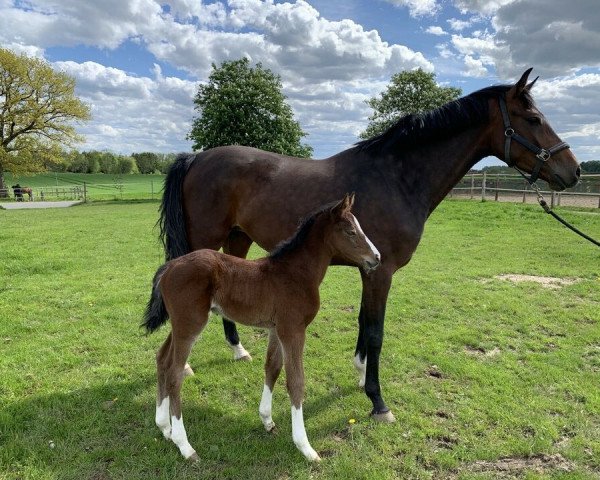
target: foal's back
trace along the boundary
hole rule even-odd
[[[180,315],[190,316],[195,311],[201,314],[207,313],[211,310],[241,324],[266,328],[274,327],[277,318],[285,315],[287,309],[294,308],[297,314],[299,308],[312,312],[318,305],[318,298],[313,301],[313,305],[295,305],[294,297],[299,295],[305,297],[296,289],[289,289],[293,281],[283,265],[272,260],[268,257],[255,260],[243,259],[209,249],[202,249],[170,261],[160,281],[162,295],[171,316]]]

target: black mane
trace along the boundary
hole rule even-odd
[[[405,148],[416,147],[433,141],[445,139],[459,132],[487,121],[488,117],[488,99],[504,95],[513,85],[498,85],[482,89],[430,111],[418,114],[410,114],[400,118],[397,122],[381,134],[375,136],[357,143],[355,147],[362,151],[373,153],[381,153],[388,146],[401,144]],[[521,99],[527,107],[533,106],[533,100],[527,91],[522,93]]]
[[[296,232],[289,238],[279,243],[269,254],[269,258],[277,260],[296,249],[305,242],[308,235],[317,218],[322,214],[331,210],[340,201],[335,201],[321,207],[304,217],[299,223]]]

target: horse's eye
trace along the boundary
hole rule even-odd
[[[356,235],[356,231],[354,230],[346,230],[346,234],[349,236],[354,236]]]
[[[542,123],[542,122],[541,118],[537,116],[535,116],[527,118],[528,123],[532,124],[533,125],[541,125]]]

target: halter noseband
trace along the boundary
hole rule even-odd
[[[503,118],[505,139],[504,160],[508,166],[515,168],[531,185],[538,179],[539,173],[544,163],[548,161],[552,155],[570,147],[566,142],[561,142],[546,150],[535,145],[519,134],[511,127],[510,120],[506,103],[504,96],[500,96],[498,99],[501,112]],[[511,161],[510,152],[511,141],[513,139],[535,154],[537,161],[529,178],[517,167],[515,162]]]

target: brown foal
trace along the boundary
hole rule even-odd
[[[170,261],[160,267],[154,278],[152,294],[146,310],[144,325],[150,333],[171,318],[171,332],[157,354],[158,389],[156,415],[156,422],[166,438],[173,440],[185,458],[195,460],[199,457],[188,441],[182,418],[180,391],[185,374],[192,371],[186,363],[195,340],[208,322],[210,310],[242,324],[270,329],[265,368],[265,379],[259,414],[267,432],[275,427],[271,415],[272,391],[283,365],[286,372],[286,383],[291,402],[293,441],[307,459],[313,461],[321,459],[308,441],[304,425],[302,406],[304,394],[303,354],[306,328],[312,322],[320,306],[319,286],[333,257],[362,268],[367,274],[380,264],[380,254],[363,232],[358,221],[351,212],[355,195],[347,195],[340,201],[323,207],[306,218],[292,237],[281,244],[267,257],[252,261],[205,249],[196,251]]]

